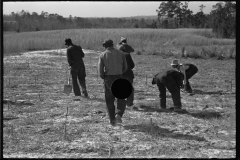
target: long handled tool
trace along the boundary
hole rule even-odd
[[[70,76],[71,74],[69,69],[69,74],[67,84],[64,85],[64,92],[67,96],[68,95],[71,93],[72,89],[72,85],[70,85]]]

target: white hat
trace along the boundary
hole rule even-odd
[[[121,37],[121,41],[120,39],[121,42],[125,40],[127,41],[127,38]]]
[[[179,65],[178,60],[173,60],[171,64],[172,65]]]

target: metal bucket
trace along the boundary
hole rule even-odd
[[[68,83],[64,85],[64,92],[67,96],[68,95],[71,93],[72,89],[72,85],[70,85],[70,70],[69,72]]]

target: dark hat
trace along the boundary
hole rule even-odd
[[[70,44],[72,44],[72,42],[70,38],[66,38],[68,39],[65,39],[65,45]]]
[[[110,45],[114,43],[113,42],[111,39],[106,39],[105,41],[104,39],[103,45],[107,45],[105,44],[109,45],[110,43]]]

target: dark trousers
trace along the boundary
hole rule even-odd
[[[173,104],[174,104],[174,108],[181,108],[182,106],[180,96],[180,89],[177,85],[175,81],[171,78],[172,77],[166,79],[162,82],[158,81],[158,83],[157,83],[160,94],[159,93],[160,103],[160,107],[162,108],[166,108],[166,88],[168,89],[172,96]]]
[[[133,82],[133,78],[127,77],[123,77],[126,79],[132,84],[132,89],[133,89],[131,94],[130,95],[127,99],[127,106],[132,106],[133,105],[134,97],[134,91]]]
[[[186,91],[188,92],[192,92],[192,90],[191,86],[189,82],[189,79],[198,72],[198,68],[195,66],[190,66],[190,68],[186,70]]]
[[[126,108],[126,100],[124,99],[117,99],[117,110],[115,114],[115,104],[114,106],[115,97],[112,93],[111,88],[111,86],[114,81],[114,80],[118,79],[122,77],[121,75],[109,75],[104,78],[105,93],[105,97],[107,109],[110,121],[111,124],[115,119],[115,115],[117,114],[121,117],[122,117]]]
[[[71,71],[72,79],[73,89],[75,96],[81,96],[80,88],[78,84],[78,79],[80,84],[80,85],[82,89],[82,93],[83,93],[87,92],[86,88],[85,79],[86,75],[85,73],[85,69],[78,69],[72,68]]]

